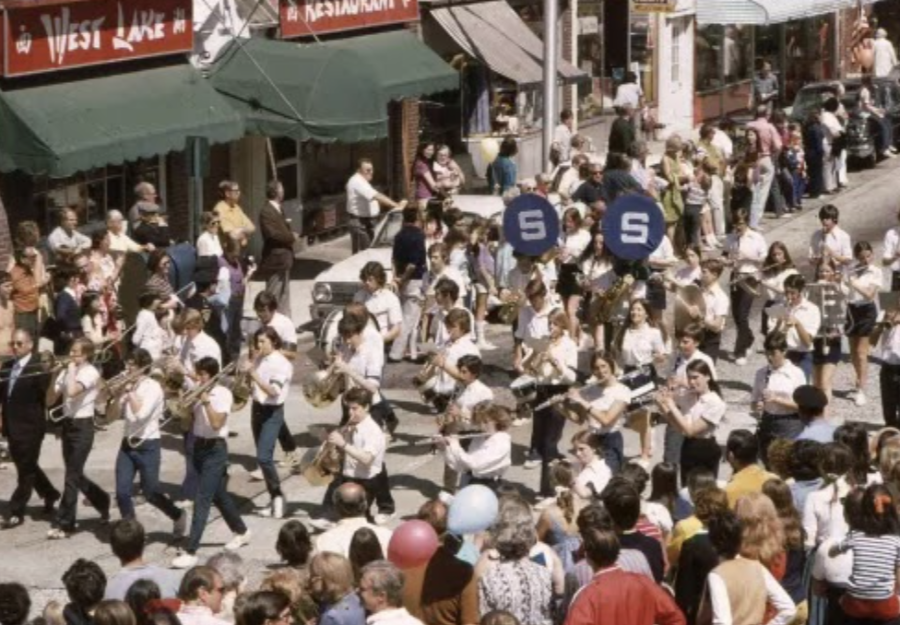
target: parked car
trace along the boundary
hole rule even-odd
[[[384,216],[376,228],[372,246],[330,267],[316,277],[312,290],[311,319],[314,324],[322,324],[333,311],[341,309],[352,301],[354,296],[360,287],[359,275],[362,267],[371,261],[379,261],[388,272],[388,281],[392,276],[392,247],[394,238],[402,226],[402,210],[394,209]],[[461,195],[454,197],[454,205],[463,211],[463,221],[471,221],[478,217],[492,219],[502,214],[504,205],[501,197],[485,195]]]
[[[875,140],[878,130],[878,122],[870,114],[860,110],[858,104],[861,81],[856,79],[840,81],[846,91],[840,100],[849,115],[846,130],[847,142],[846,147],[849,159],[860,160],[870,167],[874,166],[877,160]],[[810,112],[830,98],[836,96],[836,80],[805,85],[797,94],[789,115],[792,122],[805,123]],[[886,110],[894,129],[895,143],[900,137],[900,84],[895,80],[886,78],[874,80],[874,100],[877,106]]]

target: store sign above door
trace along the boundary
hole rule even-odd
[[[292,38],[365,28],[419,20],[418,0],[281,0],[280,12],[281,38]]]
[[[3,7],[3,44],[0,48],[2,75],[10,77],[49,72],[71,68],[105,64],[140,58],[190,52],[193,47],[192,0],[31,0],[27,2],[6,2]]]
[[[631,0],[632,11],[639,13],[668,13],[675,10],[677,2],[676,0]]]

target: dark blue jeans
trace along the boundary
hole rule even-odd
[[[194,442],[193,463],[198,476],[198,485],[187,548],[187,552],[193,554],[197,552],[213,503],[216,507],[231,531],[236,534],[244,534],[247,530],[236,505],[227,490],[228,447],[225,439],[204,439],[196,438]]]
[[[93,507],[102,515],[108,515],[112,500],[105,491],[84,475],[84,469],[93,444],[95,432],[93,418],[72,419],[68,418],[63,420],[62,433],[62,451],[65,468],[64,489],[58,512],[57,523],[60,529],[69,532],[74,531],[75,525],[79,492],[85,495]]]
[[[624,439],[621,431],[616,431],[601,436],[602,441],[601,446],[602,454],[611,471],[615,475],[621,469],[624,464]]]
[[[161,458],[161,446],[160,439],[144,441],[138,448],[133,448],[123,439],[116,461],[115,469],[116,479],[116,499],[122,518],[130,519],[135,517],[133,498],[133,485],[135,474],[140,476],[142,491],[148,502],[159,510],[171,520],[176,521],[184,513],[171,500],[159,491],[159,477]]]
[[[813,356],[812,351],[807,352],[797,351],[788,351],[786,355],[789,360],[803,371],[806,378],[807,384],[811,384],[813,368]]]
[[[185,475],[181,489],[181,498],[189,500],[193,500],[196,496],[198,485],[198,474],[195,468],[194,455],[194,437],[193,432],[189,432],[183,435],[183,439],[185,458]]]
[[[280,485],[280,480],[274,460],[274,449],[284,422],[284,406],[265,405],[254,401],[252,405],[251,420],[251,427],[257,451],[257,461],[262,471],[268,492],[271,497],[282,496]]]

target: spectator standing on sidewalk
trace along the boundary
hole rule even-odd
[[[292,229],[289,221],[283,213],[282,204],[284,197],[284,187],[279,181],[272,181],[267,185],[266,192],[267,201],[260,211],[259,217],[260,229],[263,240],[262,260],[259,269],[261,275],[266,278],[266,291],[272,294],[278,301],[278,311],[289,318],[291,317],[290,276],[294,260],[294,243],[299,237]]]
[[[775,173],[774,166],[774,158],[782,149],[782,142],[777,129],[768,121],[768,107],[764,105],[757,106],[755,120],[747,125],[748,129],[754,130],[758,138],[758,176],[752,186],[752,199],[750,213],[750,227],[755,230],[759,229],[761,220],[771,189]]]
[[[888,38],[885,30],[880,28],[876,31],[873,52],[874,57],[873,74],[874,78],[884,78],[888,76],[893,68],[898,64],[898,60],[894,46]]]
[[[411,359],[416,360],[418,356],[417,347],[417,330],[423,303],[422,280],[427,269],[427,256],[425,244],[425,236],[422,226],[419,209],[415,206],[408,206],[403,209],[403,226],[394,239],[392,256],[393,266],[393,273],[402,304],[403,320],[400,336],[391,344],[390,361],[401,361],[407,349]]]
[[[372,186],[371,182],[374,176],[374,164],[369,158],[363,158],[358,161],[358,169],[350,178],[346,185],[346,204],[350,222],[351,244],[353,254],[369,248],[373,240],[375,227],[382,208],[405,208],[407,200],[396,202],[378,191]]]
[[[764,61],[761,65],[759,71],[752,81],[752,99],[750,108],[758,111],[761,107],[766,109],[766,115],[770,115],[773,111],[779,95],[779,87],[778,78],[772,72],[772,68],[770,63]]]
[[[219,185],[221,199],[215,206],[213,210],[220,217],[220,231],[223,236],[229,236],[239,241],[242,247],[246,247],[250,236],[255,232],[256,227],[250,220],[238,202],[241,195],[241,190],[238,183],[230,180],[224,180]]]

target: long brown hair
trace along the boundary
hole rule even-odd
[[[767,567],[784,549],[785,542],[783,528],[772,500],[761,493],[753,492],[739,498],[735,506],[735,513],[740,520],[743,528],[741,549],[740,554],[745,558],[757,560]]]
[[[794,504],[792,492],[786,482],[778,478],[768,479],[763,485],[762,491],[773,503],[781,523],[784,534],[785,546],[786,550],[798,550],[803,548],[803,534],[801,518]]]

